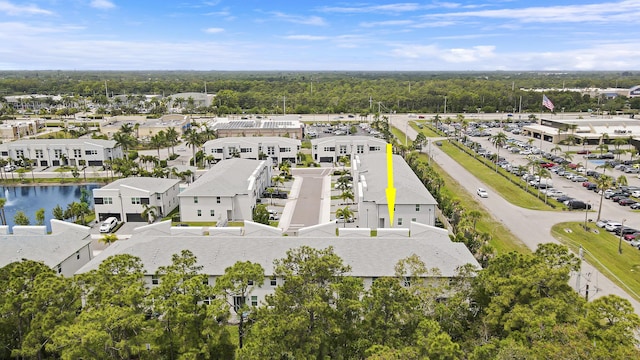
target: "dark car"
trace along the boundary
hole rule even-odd
[[[625,227],[622,226],[615,228],[613,232],[617,235],[623,235],[632,234],[638,232],[638,230],[630,227],[624,226]]]
[[[628,197],[628,195],[615,195],[610,198],[613,202],[614,202],[618,203],[620,200],[627,199]]]
[[[618,201],[619,205],[624,206],[628,206],[637,203],[635,200],[628,198],[624,198]]]
[[[595,183],[589,183],[586,187],[587,190],[593,190],[593,191],[597,190],[597,184]]]
[[[563,195],[563,196],[558,197],[556,200],[561,203],[564,203],[566,201],[573,200],[573,198],[567,195]]]
[[[579,209],[591,209],[591,205],[582,201],[578,200],[571,200],[567,202],[567,207],[572,210]]]

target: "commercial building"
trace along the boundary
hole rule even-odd
[[[303,130],[304,126],[299,120],[287,116],[274,119],[261,118],[245,119],[236,120],[224,118],[219,118],[209,122],[209,127],[215,129],[218,138],[233,137],[258,137],[263,136],[282,137],[286,137],[294,139],[303,139],[304,135]]]
[[[24,158],[30,159],[32,163],[42,167],[53,166],[103,166],[105,161],[124,157],[121,147],[112,140],[90,139],[24,139],[22,140],[0,144],[0,156],[15,160]]]
[[[401,156],[397,155],[392,155],[394,186],[396,190],[395,208],[393,224],[391,224],[386,190],[388,186],[388,173],[386,157],[385,153],[364,155],[356,155],[352,161],[352,169],[354,185],[356,190],[355,199],[357,203],[359,227],[371,229],[392,227],[406,228],[410,226],[411,222],[416,222],[433,226],[435,221],[437,202]]]
[[[158,217],[162,217],[169,213],[178,206],[178,197],[180,180],[148,177],[131,177],[117,180],[101,188],[93,190],[94,205],[97,220],[101,221],[109,217],[116,217],[119,221],[136,222],[141,222],[146,221],[141,214],[144,210],[146,205],[147,207],[155,206]]]
[[[616,139],[620,138],[627,139],[632,139],[640,136],[640,120],[626,117],[603,115],[594,115],[596,114],[578,118],[571,118],[560,115],[546,115],[542,117],[539,123],[526,126],[522,128],[523,135],[532,137],[535,139],[541,139],[546,142],[557,143],[572,138],[575,144],[596,145],[603,143],[610,144]]]
[[[232,158],[218,163],[179,194],[180,214],[181,220],[187,222],[222,222],[234,220],[249,220],[253,218],[253,213],[257,200],[265,189],[271,185],[271,160],[255,160]]]
[[[12,121],[6,119],[3,124],[0,124],[0,139],[5,140],[14,140],[19,139],[25,136],[35,135],[40,127],[43,126],[41,120],[37,119],[31,120],[25,119],[20,120],[16,120]]]
[[[229,138],[223,138],[207,141],[203,146],[206,155],[213,155],[216,161],[237,157],[245,159],[249,159],[256,160],[265,158],[269,158],[276,164],[286,161],[294,165],[297,161],[296,155],[301,150],[301,140],[282,137],[231,137]]]
[[[387,144],[385,140],[367,136],[333,136],[329,137],[311,139],[313,160],[317,162],[330,163],[336,163],[341,156],[363,155],[377,153],[384,153]]]
[[[111,117],[100,123],[100,132],[110,137],[120,130],[123,125],[128,125],[134,127],[134,135],[141,140],[146,140],[162,131],[166,131],[170,128],[174,128],[180,135],[190,128],[190,118],[186,115],[173,114],[171,115],[165,115],[158,119],[147,119],[146,117],[134,116]]]
[[[0,226],[0,242],[2,250],[0,254],[0,268],[14,262],[20,261],[24,259],[41,262],[55,270],[58,274],[69,277],[92,259],[90,228],[83,226],[53,219],[51,223],[51,234],[47,234],[46,226],[13,226],[13,233],[9,234],[9,226]]]
[[[77,272],[84,273],[98,268],[101,262],[110,256],[121,254],[129,254],[140,258],[144,266],[145,278],[150,288],[162,283],[162,278],[155,275],[160,267],[171,265],[172,255],[178,254],[184,249],[189,249],[197,259],[197,265],[202,266],[200,273],[208,275],[208,284],[213,286],[217,278],[224,274],[226,268],[240,261],[248,261],[261,265],[265,272],[263,286],[254,289],[247,300],[253,305],[263,304],[266,296],[272,294],[277,286],[281,285],[285,279],[274,276],[274,260],[285,258],[288,250],[306,246],[318,249],[332,248],[352,270],[344,275],[360,278],[363,282],[365,288],[369,288],[376,278],[396,276],[395,265],[401,260],[415,255],[431,269],[438,269],[423,275],[425,282],[436,283],[447,283],[452,278],[458,276],[457,270],[468,263],[480,270],[479,264],[463,243],[453,243],[449,238],[446,230],[414,223],[410,236],[344,237],[335,236],[335,223],[333,235],[323,235],[317,234],[303,237],[287,236],[257,236],[247,229],[247,224],[242,234],[230,235],[226,234],[212,235],[193,234],[190,228],[168,228],[159,223],[148,227],[143,231],[136,231],[128,241],[119,241],[111,245],[95,257],[96,258]]]

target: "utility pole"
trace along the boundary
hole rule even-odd
[[[447,112],[447,96],[444,96],[444,114],[448,113]]]

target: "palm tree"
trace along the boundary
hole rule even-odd
[[[158,207],[154,205],[144,204],[142,204],[143,208],[141,215],[148,223],[152,223],[157,218],[158,214]]]
[[[619,187],[623,186],[627,186],[628,184],[628,180],[625,175],[620,175],[616,180],[616,182]]]
[[[601,196],[600,199],[599,207],[598,211],[597,220],[595,221],[599,221],[600,219],[603,199],[605,190],[609,189],[612,185],[612,180],[613,180],[610,176],[606,175],[602,175],[596,180],[597,188],[599,191]]]
[[[492,143],[493,141],[495,148],[496,146],[497,152],[496,150],[497,158],[495,164],[495,170],[497,173],[498,169],[499,151],[501,147],[505,145],[508,138],[504,132],[500,131],[495,135],[491,137]]]
[[[197,167],[196,158],[196,148],[203,144],[203,140],[201,135],[192,127],[183,134],[183,138],[188,146],[192,146],[192,153],[193,165]]]
[[[336,212],[336,219],[342,218],[344,220],[343,223],[343,227],[346,227],[346,222],[353,217],[353,213],[347,205],[346,207],[337,209]]]
[[[466,214],[469,219],[472,223],[474,232],[476,231],[476,226],[477,222],[482,216],[482,212],[481,212],[477,210],[471,210]]]
[[[558,145],[556,145],[549,151],[555,154],[556,152],[561,151],[562,151],[562,148]]]
[[[120,132],[116,132],[113,136],[113,139],[116,143],[118,145],[122,148],[125,157],[128,157],[128,153],[127,151],[130,147],[134,146],[137,141],[137,140],[130,135],[119,131]]]
[[[284,183],[284,177],[283,177],[279,175],[276,175],[272,177],[272,183],[273,181],[276,185],[276,187],[279,191],[279,185]]]
[[[178,143],[179,137],[179,135],[175,128],[171,127],[170,127],[166,130],[165,137],[167,143],[172,149],[172,153],[175,154],[175,147]]]
[[[291,174],[291,164],[287,161],[285,161],[280,164],[279,169],[281,172],[281,176],[282,174],[285,178],[286,179],[290,178]]]
[[[161,130],[150,138],[150,145],[153,147],[157,149],[158,157],[159,159],[160,157],[160,148],[162,148],[166,143],[166,139],[164,131]]]
[[[344,189],[340,195],[341,200],[345,202],[345,204],[347,200],[351,200],[352,201],[354,200],[354,196],[353,192],[349,189],[346,189],[345,191]]]
[[[5,210],[4,208],[7,200],[6,198],[0,198],[0,220],[2,224],[3,225],[7,225]]]
[[[620,157],[623,152],[624,154],[624,150],[620,150],[620,146],[628,144],[627,143],[627,139],[625,138],[618,138],[614,139],[613,143],[615,147],[615,151],[617,155],[618,161],[620,160]]]
[[[100,241],[99,242],[109,245],[113,243],[118,240],[117,234],[109,233],[108,234],[104,234],[102,238],[98,240]]]

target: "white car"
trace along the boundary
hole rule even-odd
[[[618,222],[609,221],[604,227],[606,231],[611,232],[612,232],[617,228],[622,226],[622,224]]]
[[[117,218],[113,217],[109,217],[102,223],[99,229],[100,234],[101,233],[108,233],[112,231],[118,224],[118,222]]]
[[[483,188],[478,188],[477,191],[477,195],[482,198],[488,198],[488,191]]]

